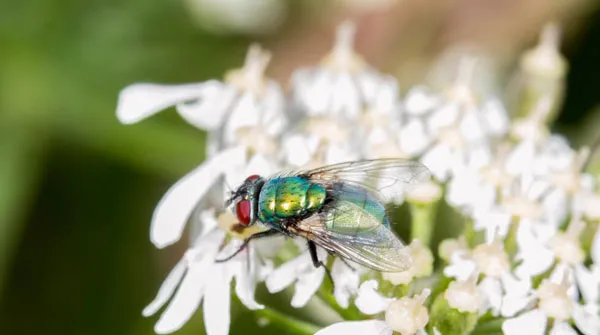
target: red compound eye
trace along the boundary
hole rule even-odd
[[[247,180],[245,181],[252,181],[256,180],[260,178],[260,176],[256,174],[252,175],[251,175],[245,179]]]
[[[249,200],[243,199],[236,204],[236,214],[239,221],[241,225],[247,226],[250,222],[250,215],[251,209]]]

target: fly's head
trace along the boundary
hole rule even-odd
[[[227,207],[232,206],[232,210],[241,225],[245,226],[249,226],[255,223],[257,219],[258,197],[260,190],[265,181],[260,175],[251,175],[245,179],[244,183],[231,193],[230,197],[225,204]]]

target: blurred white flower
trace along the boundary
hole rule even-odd
[[[412,260],[410,267],[405,271],[394,273],[390,273],[386,272],[381,274],[383,278],[395,285],[409,284],[414,278],[429,276],[433,270],[433,256],[430,250],[417,239],[414,239],[409,246],[407,246],[410,257]]]
[[[572,319],[580,331],[587,335],[597,334],[600,329],[600,314],[598,313],[597,302],[592,304],[580,305],[570,292],[572,287],[572,274],[567,267],[562,266],[556,269],[548,279],[544,279],[537,289],[523,295],[522,299],[536,302],[535,308],[504,322],[503,331],[507,334],[519,334],[525,330],[531,334],[544,334],[548,318],[553,318],[554,324],[550,334],[576,334],[575,330],[571,327],[568,321]],[[533,305],[528,302],[522,310],[527,310]]]
[[[296,308],[300,308],[306,305],[311,297],[315,294],[321,285],[325,274],[325,269],[322,267],[314,267],[311,257],[307,249],[295,258],[284,263],[269,274],[266,279],[266,284],[267,288],[270,293],[277,293],[294,284],[295,284],[295,292],[290,305]],[[327,252],[321,248],[317,248],[317,255],[320,260],[325,260],[327,256]]]
[[[375,70],[368,66],[360,56],[354,52],[353,48],[355,25],[350,22],[344,22],[337,29],[334,45],[332,50],[323,60],[320,67],[300,69],[295,72],[292,77],[293,99],[296,108],[304,114],[312,116],[326,115],[355,120],[362,114],[367,102],[375,100],[378,87],[381,77]]]
[[[475,63],[475,59],[466,57],[461,64],[459,74],[456,80],[440,98],[432,98],[422,89],[413,92],[417,97],[407,96],[407,113],[412,113],[426,118],[426,127],[433,143],[421,158],[422,163],[429,167],[436,178],[440,181],[445,181],[455,174],[467,168],[478,169],[490,163],[491,159],[490,140],[501,137],[508,131],[508,116],[501,102],[497,98],[481,99],[472,86],[472,80]]]
[[[474,273],[465,280],[459,280],[451,282],[444,293],[444,297],[447,301],[449,306],[461,312],[468,313],[475,313],[479,312],[483,304],[483,298],[477,285],[478,273]]]
[[[128,124],[137,122],[171,106],[176,106],[178,113],[188,122],[201,129],[211,131],[209,155],[213,154],[218,150],[242,142],[249,143],[240,139],[240,131],[248,127],[262,125],[261,134],[274,137],[282,131],[287,121],[284,113],[285,101],[281,89],[277,83],[264,77],[264,71],[270,59],[270,54],[256,45],[249,48],[244,68],[230,71],[223,82],[213,80],[203,83],[180,85],[136,84],[127,87],[121,91],[117,108],[117,116],[122,123]]]
[[[257,283],[265,279],[267,274],[272,270],[271,262],[260,255],[258,245],[267,243],[270,249],[276,248],[271,241],[255,241],[228,262],[216,263],[215,259],[223,259],[233,254],[242,244],[244,238],[263,229],[258,224],[240,232],[231,228],[237,225],[237,219],[229,212],[221,214],[217,220],[215,216],[215,206],[209,204],[202,206],[202,199],[207,196],[212,184],[221,187],[224,179],[238,182],[248,175],[255,173],[269,173],[271,166],[262,156],[254,155],[247,164],[246,151],[242,146],[221,151],[175,184],[160,201],[155,210],[151,227],[151,238],[157,247],[163,247],[175,242],[180,238],[186,223],[196,208],[210,208],[200,212],[199,217],[193,217],[195,240],[181,261],[177,264],[161,287],[156,298],[144,311],[144,315],[148,316],[153,314],[173,296],[170,303],[155,326],[156,333],[170,333],[180,328],[191,316],[199,306],[203,299],[212,308],[204,308],[205,324],[208,335],[227,335],[229,328],[230,283],[235,278],[236,284],[235,293],[248,309],[259,309],[263,306],[255,302],[254,293]],[[224,193],[218,199],[222,201]]]
[[[191,13],[196,19],[197,23],[208,29],[220,33],[263,34],[272,32],[282,24],[286,16],[288,7],[288,3],[284,1],[274,0],[185,0],[184,2]]]
[[[357,307],[364,313],[368,315],[374,315],[385,311],[385,321],[368,321],[372,323],[361,325],[369,328],[361,329],[369,334],[391,334],[397,332],[403,335],[424,334],[424,328],[429,321],[428,309],[424,306],[425,301],[430,294],[430,290],[426,289],[412,298],[406,297],[398,299],[387,298],[381,295],[377,291],[378,283],[374,280],[370,280],[361,284],[356,302]],[[326,328],[316,334],[340,334],[340,331],[345,330],[349,333],[358,335],[357,328],[350,330],[352,325],[357,326],[355,322],[342,322]],[[378,333],[373,332],[374,328],[378,330]]]
[[[235,292],[242,303],[250,310],[264,308],[254,300],[254,293],[256,285],[270,270],[271,264],[263,262],[254,248],[247,248],[245,252],[239,254],[230,261],[222,263],[215,263],[215,259],[229,256],[241,246],[242,240],[233,240],[222,247],[226,234],[219,228],[213,211],[203,211],[199,219],[207,232],[197,238],[163,283],[156,297],[143,311],[143,316],[150,316],[154,314],[170,299],[168,306],[162,314],[155,326],[155,331],[160,334],[171,333],[182,327],[199,307],[202,302],[209,308],[204,308],[204,321],[207,334],[212,335],[228,335],[230,323],[230,283],[235,279]]]
[[[334,261],[331,269],[331,273],[334,284],[334,296],[339,306],[343,308],[348,308],[350,303],[350,298],[356,295],[358,292],[360,281],[360,274],[365,271],[359,264],[352,264],[352,269],[345,261],[338,257]]]
[[[529,292],[531,285],[528,279],[524,280],[517,279],[511,272],[508,256],[504,250],[501,239],[497,236],[490,244],[480,244],[472,251],[465,248],[458,248],[451,254],[449,265],[443,270],[446,276],[455,278],[460,281],[467,281],[480,273],[484,275],[483,279],[478,282],[477,285],[482,300],[478,311],[482,313],[490,309],[493,315],[498,315],[502,313],[510,313],[514,310],[520,310],[529,302],[518,297]]]

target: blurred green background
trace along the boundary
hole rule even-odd
[[[229,29],[218,14],[188,0],[139,0],[109,1],[39,0],[13,1],[0,1],[0,324],[1,334],[151,334],[156,318],[144,319],[141,312],[185,247],[185,243],[159,251],[148,240],[149,221],[155,204],[171,184],[203,160],[205,136],[168,111],[134,126],[121,126],[114,117],[117,95],[124,86],[136,82],[182,83],[222,77],[225,71],[241,64],[248,44],[256,39],[275,52],[271,73],[285,84],[292,67],[317,61],[330,46],[334,24],[347,16],[359,22],[358,47],[374,65],[398,74],[403,85],[419,81],[434,58],[446,47],[462,41],[477,42],[492,51],[502,50],[503,62],[513,64],[517,53],[533,44],[543,23],[556,18],[566,28],[565,52],[572,66],[567,79],[567,98],[556,128],[580,144],[599,134],[600,16],[596,2],[575,1],[568,5],[547,5],[543,2],[493,1],[423,2],[416,4],[392,4],[394,10],[369,9],[340,1],[325,3],[317,1],[289,1],[280,15],[282,22],[259,33],[250,29]],[[239,309],[231,333],[251,333],[259,331],[250,314]],[[192,322],[184,327],[181,333],[202,334],[201,313],[197,313]]]

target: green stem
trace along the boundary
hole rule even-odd
[[[474,228],[474,221],[471,219],[466,219],[463,236],[464,234],[466,241],[469,248],[474,248],[477,244],[477,234]]]
[[[410,204],[411,216],[412,216],[411,225],[411,233],[413,239],[418,239],[426,247],[430,248],[432,239],[437,205],[437,201],[434,203],[421,204],[413,203]]]
[[[471,335],[483,335],[498,334],[502,334],[502,325],[505,320],[506,319],[494,319],[492,320],[487,322],[483,322],[479,323],[471,333]]]
[[[299,320],[279,312],[275,310],[268,307],[263,308],[265,309],[257,310],[255,311],[256,315],[263,318],[268,320],[271,323],[277,326],[283,330],[287,333],[299,335],[311,335],[317,332],[321,328],[313,324],[300,320]]]
[[[511,258],[515,256],[518,250],[517,237],[517,233],[519,225],[519,220],[517,217],[513,217],[512,220],[508,233],[508,234],[505,240],[505,249]]]

